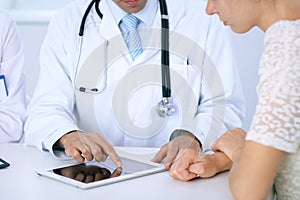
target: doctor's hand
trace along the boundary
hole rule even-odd
[[[74,159],[78,162],[84,162],[86,158],[86,160],[90,161],[94,159],[97,161],[103,161],[109,156],[116,165],[118,167],[122,167],[122,163],[120,158],[115,151],[112,146],[103,139],[99,134],[95,133],[83,133],[79,131],[73,131],[68,133],[61,137],[57,143],[58,146],[64,149],[66,154]]]
[[[161,163],[164,159],[163,163],[166,169],[170,169],[173,163],[177,161],[183,154],[184,156],[184,152],[190,149],[195,151],[197,152],[201,152],[201,145],[197,138],[192,134],[188,132],[183,132],[185,133],[181,134],[173,139],[168,143],[161,147],[159,151],[152,160],[154,162]]]
[[[192,150],[193,149],[187,149],[180,158],[173,163],[169,172],[170,176],[178,180],[184,181],[188,181],[199,177],[203,178],[207,178],[212,177],[218,173],[224,171],[231,169],[232,164],[231,160],[222,152],[218,152],[213,154],[205,154],[201,152]]]

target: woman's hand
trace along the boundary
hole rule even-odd
[[[235,161],[238,159],[239,159],[241,153],[244,147],[245,143],[246,132],[243,129],[237,128],[229,131],[228,131],[217,140],[212,149],[215,152],[221,151],[224,152],[229,159],[234,162]]]

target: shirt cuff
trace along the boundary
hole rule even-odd
[[[189,133],[192,134],[199,143],[200,144],[200,148],[202,149],[202,145],[201,141],[197,138],[195,134],[192,133],[187,130],[180,129],[176,129],[178,130],[173,131],[169,138],[169,141],[171,141],[178,136],[179,136],[185,133]]]

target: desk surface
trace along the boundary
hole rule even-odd
[[[229,190],[228,181],[228,173],[226,172],[209,179],[199,179],[188,182],[183,182],[175,180],[168,175],[168,172],[164,172],[109,185],[104,186],[87,190],[82,190],[66,184],[43,177],[38,176],[35,172],[40,169],[45,169],[70,163],[74,161],[57,160],[49,154],[43,153],[33,147],[26,146],[23,144],[0,144],[0,157],[11,164],[8,168],[0,170],[0,199],[22,200],[50,200],[61,199],[80,200],[85,199],[89,200],[96,199],[114,200],[129,199],[137,199],[148,200],[159,199],[164,200],[168,199],[175,200],[191,200],[195,199],[212,200],[231,200],[232,198]],[[140,149],[128,148],[127,150],[138,152],[149,151],[149,149]],[[140,154],[142,159],[145,154]]]

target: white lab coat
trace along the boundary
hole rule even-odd
[[[5,87],[3,84],[3,80],[1,80],[0,93],[0,142],[18,142],[23,134],[23,126],[25,119],[25,110],[26,106],[25,95],[25,81],[23,71],[23,64],[24,60],[23,55],[23,46],[20,39],[16,29],[16,25],[8,15],[0,10],[0,75],[4,75],[6,84],[6,89],[9,95],[6,95]]]
[[[175,114],[166,118],[158,118],[154,108],[152,117],[151,110],[162,98],[160,82],[160,68],[151,66],[160,66],[161,59],[160,48],[160,37],[153,39],[151,35],[145,36],[148,40],[142,39],[145,43],[152,41],[150,48],[144,50],[142,54],[133,62],[127,52],[124,41],[116,39],[122,34],[112,16],[105,0],[100,2],[100,9],[104,16],[102,22],[93,8],[86,21],[85,29],[78,67],[76,68],[79,51],[79,45],[78,32],[82,16],[89,2],[81,0],[72,3],[56,15],[49,25],[49,29],[41,50],[41,68],[39,80],[28,113],[28,117],[25,127],[25,142],[51,152],[53,144],[64,134],[72,130],[81,130],[89,132],[99,132],[110,144],[118,146],[130,146],[159,147],[168,142],[170,134],[176,129],[185,129],[196,135],[203,145],[204,149],[208,149],[219,135],[226,130],[241,126],[241,122],[244,115],[244,105],[243,96],[227,32],[215,17],[210,17],[205,14],[205,2],[191,0],[174,2],[167,0],[170,19],[171,78],[173,102],[177,109]],[[102,85],[106,75],[106,84],[105,90],[98,94],[81,94],[78,89],[77,81],[89,82],[94,71],[90,71],[88,76],[82,76],[87,59],[96,49],[108,41],[108,49],[118,55],[105,57],[99,53],[99,62],[106,58],[109,66],[106,74],[101,76],[96,87]],[[197,72],[198,66],[194,67],[193,63],[201,63],[203,57],[196,49],[206,48],[206,56],[205,65],[211,59],[215,68]],[[152,28],[159,31],[161,24],[159,10]],[[82,100],[84,95],[88,95],[90,101],[86,102]],[[182,33],[185,38],[178,38]]]

